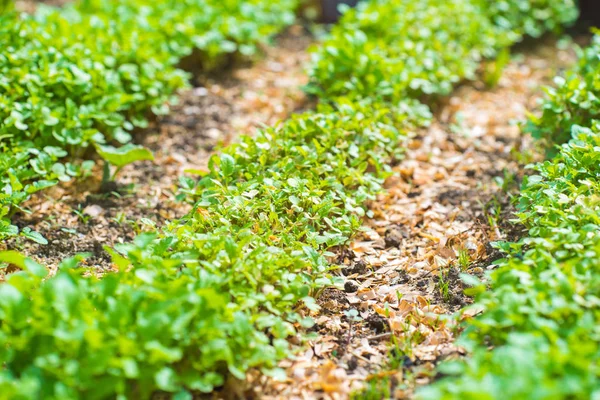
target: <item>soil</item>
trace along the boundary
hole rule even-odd
[[[101,188],[101,166],[97,165],[94,174],[86,179],[57,186],[37,195],[24,205],[28,213],[17,214],[12,221],[20,228],[28,227],[42,234],[48,241],[49,245],[40,245],[21,238],[0,244],[0,248],[17,249],[54,271],[61,259],[82,252],[92,253],[86,263],[100,272],[111,268],[111,261],[103,247],[131,241],[136,235],[155,224],[160,226],[166,221],[180,218],[190,209],[190,205],[176,201],[179,177],[187,175],[185,170],[207,170],[209,157],[221,146],[225,146],[241,134],[251,134],[262,125],[271,125],[311,106],[301,88],[307,81],[304,66],[308,59],[307,48],[314,40],[302,26],[294,26],[275,40],[274,45],[264,49],[262,59],[252,65],[238,66],[215,76],[197,76],[193,88],[180,93],[178,104],[173,106],[170,114],[155,121],[150,128],[137,135],[136,142],[153,150],[155,162],[140,162],[127,166],[120,172],[115,186]]]
[[[341,249],[336,260],[344,284],[338,289],[328,289],[317,299],[322,309],[313,315],[318,335],[295,360],[286,360],[279,365],[287,371],[287,380],[278,382],[257,374],[250,379],[248,392],[250,397],[265,399],[343,399],[361,390],[369,380],[379,381],[388,376],[395,398],[411,398],[416,386],[427,384],[435,377],[434,367],[443,359],[463,356],[464,350],[453,344],[460,329],[459,322],[482,311],[469,306],[473,299],[464,294],[465,287],[459,275],[466,273],[485,280],[485,272],[495,268],[494,262],[503,255],[490,244],[495,241],[515,241],[524,234],[523,228],[510,222],[515,216],[510,196],[517,191],[524,173],[524,164],[541,159],[530,138],[522,133],[517,121],[525,120],[529,111],[536,110],[542,90],[560,70],[576,62],[573,51],[559,49],[555,40],[548,39],[534,47],[523,48],[524,54],[514,54],[497,86],[491,89],[479,81],[463,85],[438,110],[430,127],[419,132],[407,145],[406,156],[385,184],[386,190],[369,206],[374,218],[365,220],[364,232],[346,249]],[[395,360],[404,367],[392,367],[391,360]]]

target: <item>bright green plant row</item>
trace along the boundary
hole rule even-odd
[[[581,52],[578,64],[563,76],[555,77],[555,87],[546,89],[547,97],[543,105],[543,114],[538,118],[532,118],[527,128],[535,137],[546,140],[552,143],[565,143],[570,137],[572,125],[580,125],[589,126],[592,119],[600,118],[600,36],[595,35],[592,44]]]
[[[86,277],[73,259],[63,262],[57,275],[47,280],[45,268],[9,252],[0,257],[22,267],[23,271],[9,275],[0,288],[0,361],[4,366],[0,373],[0,398],[71,398],[102,399],[118,394],[131,398],[147,398],[156,389],[183,394],[183,388],[208,392],[224,383],[227,374],[243,380],[247,368],[258,367],[271,374],[278,360],[289,354],[289,344],[285,339],[310,322],[295,310],[300,300],[311,309],[316,306],[310,295],[316,287],[333,284],[325,272],[330,268],[320,251],[344,243],[360,225],[361,204],[380,189],[387,161],[401,150],[397,144],[406,137],[406,129],[413,123],[423,124],[428,112],[424,106],[406,105],[391,109],[375,104],[356,105],[344,104],[335,109],[323,106],[318,112],[295,117],[278,128],[268,129],[253,138],[246,138],[211,159],[210,173],[196,184],[191,178],[182,180],[191,201],[195,201],[194,211],[181,221],[175,221],[161,235],[142,235],[131,244],[119,247],[113,258],[120,271],[98,278]]]
[[[458,81],[474,78],[482,59],[494,56],[495,52],[520,40],[525,33],[536,37],[549,30],[556,30],[574,21],[578,13],[573,1],[535,0],[527,1],[465,0],[445,2],[435,0],[409,1],[372,0],[358,5],[357,9],[348,11],[344,16],[343,23],[333,28],[331,36],[316,53],[311,71],[310,91],[326,98],[349,94],[355,98],[374,97],[395,101],[406,96],[420,98],[433,95],[448,95]]]
[[[494,23],[498,27],[511,37],[511,41],[519,41],[525,36],[537,38],[548,32],[561,32],[565,26],[571,25],[578,17],[577,0],[476,0],[476,2]]]
[[[247,55],[254,53],[257,44],[293,21],[296,0],[265,2],[253,0],[174,0],[150,2],[140,0],[110,1],[83,0],[62,10],[43,8],[32,17],[10,13],[0,17],[0,187],[0,239],[18,234],[18,228],[10,223],[9,217],[30,194],[83,173],[91,167],[90,163],[77,163],[96,147],[100,155],[117,168],[127,163],[153,157],[149,152],[130,143],[132,129],[146,127],[148,111],[161,114],[167,111],[166,103],[178,89],[186,86],[187,75],[176,68],[178,62],[198,49],[195,59],[204,69],[218,64],[226,55],[238,52]],[[119,150],[109,144],[123,145]]]
[[[467,361],[443,366],[441,371],[458,377],[443,380],[439,383],[422,391],[421,399],[594,399],[600,396],[600,254],[600,131],[573,126],[573,140],[562,146],[556,159],[534,166],[537,175],[525,179],[520,201],[520,220],[530,228],[529,236],[517,244],[504,245],[511,254],[491,276],[491,290],[480,295],[477,302],[485,308],[484,314],[470,322],[462,340],[471,353]]]
[[[329,105],[321,105],[317,112],[297,116],[275,128],[265,130],[253,138],[245,138],[211,159],[209,174],[198,181],[183,178],[184,197],[195,205],[193,211],[180,221],[174,221],[161,232],[139,236],[134,242],[113,250],[113,259],[119,270],[99,278],[89,277],[76,260],[65,260],[57,274],[49,279],[44,268],[15,253],[2,253],[2,261],[20,266],[22,271],[8,275],[5,283],[0,286],[0,355],[0,398],[86,398],[144,398],[157,389],[175,393],[179,399],[188,398],[187,389],[208,392],[223,384],[226,377],[243,379],[248,368],[259,367],[266,373],[277,373],[276,362],[289,354],[290,344],[286,339],[312,322],[302,316],[302,305],[314,309],[313,291],[334,281],[327,273],[326,249],[346,242],[360,225],[364,201],[374,197],[389,169],[385,163],[401,155],[402,145],[414,125],[426,125],[430,112],[416,101],[379,101],[350,86]],[[447,30],[447,45],[431,48],[430,53],[443,60],[452,60],[463,36],[454,32],[454,23],[434,26],[437,36]],[[414,33],[432,22],[424,20],[408,29],[418,48],[429,46],[430,38]],[[427,1],[449,21],[458,16],[445,0]],[[464,38],[475,49],[489,48],[490,37],[482,34],[480,43],[473,34]],[[474,65],[483,54],[476,50],[463,53],[464,62]],[[410,52],[408,65],[418,65],[423,53]],[[381,12],[389,12],[388,4],[402,3],[375,1]],[[455,2],[458,10],[470,10],[470,3]],[[408,14],[389,14],[397,20],[415,18]],[[340,23],[349,25],[354,17],[350,13]],[[387,33],[389,47],[398,38]],[[421,93],[407,92],[409,98]]]
[[[520,197],[520,221],[529,228],[529,236],[516,244],[501,244],[509,256],[491,276],[491,291],[480,294],[478,301],[485,309],[484,315],[470,322],[462,341],[473,353],[466,362],[442,366],[442,370],[456,376],[422,391],[422,398],[557,399],[591,399],[600,396],[600,255],[600,132],[597,118],[596,75],[600,41],[596,36],[591,46],[582,52],[579,65],[564,78],[556,78],[557,88],[549,90],[543,105],[544,115],[540,118],[533,118],[530,125],[542,137],[551,141],[564,142],[566,131],[570,131],[571,140],[557,149],[555,159],[533,166],[537,174],[525,179]],[[592,126],[586,129],[577,124]]]

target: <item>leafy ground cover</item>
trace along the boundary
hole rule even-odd
[[[448,95],[456,84],[462,80],[474,78],[481,61],[486,57],[493,57],[498,50],[517,42],[526,34],[538,37],[545,32],[573,22],[578,15],[574,2],[532,1],[509,1],[463,0],[451,3],[429,0],[416,2],[376,0],[359,4],[357,9],[348,11],[340,24],[333,28],[330,37],[315,54],[311,72],[310,91],[328,99],[334,99],[338,96],[349,96],[353,98],[369,97],[392,101],[408,97],[420,99],[435,96]]]
[[[556,71],[573,65],[577,60],[570,43],[547,38],[533,46],[520,46],[515,49],[496,86],[487,88],[484,79],[463,83],[435,112],[431,125],[418,131],[416,136],[406,144],[406,152],[384,183],[384,192],[367,206],[372,216],[363,222],[362,229],[349,244],[336,251],[332,263],[339,268],[332,272],[345,281],[343,286],[326,289],[315,298],[321,309],[308,314],[316,321],[311,331],[318,333],[295,358],[279,363],[288,373],[284,382],[251,373],[248,384],[257,396],[266,400],[285,398],[353,398],[357,399],[412,398],[416,389],[437,380],[436,366],[444,360],[462,357],[467,353],[455,343],[461,328],[452,314],[465,319],[481,311],[479,307],[456,313],[473,302],[472,298],[463,292],[470,287],[460,279],[463,273],[481,277],[502,254],[488,243],[522,237],[527,231],[519,225],[513,226],[509,221],[515,217],[510,201],[523,177],[525,164],[542,158],[535,141],[522,133],[515,121],[526,120],[529,112],[538,110],[543,86],[551,83]]]
[[[600,36],[595,36],[591,45],[581,50],[579,63],[576,67],[570,70],[563,76],[556,76],[554,86],[547,88],[547,99],[543,105],[543,114],[537,118],[532,118],[527,128],[535,137],[546,140],[548,145],[561,144],[571,139],[572,125],[590,126],[593,119],[597,118],[600,112],[598,73],[600,67],[598,55],[600,51]]]
[[[598,279],[600,203],[600,138],[594,112],[595,93],[593,72],[598,54],[597,37],[591,47],[584,51],[579,65],[564,78],[556,78],[558,88],[549,90],[542,118],[533,120],[539,131],[548,134],[550,140],[563,141],[567,128],[572,139],[556,149],[557,157],[532,167],[535,174],[525,179],[519,201],[519,219],[529,230],[528,236],[517,243],[501,244],[509,255],[490,276],[491,291],[486,291],[477,298],[485,313],[470,322],[462,342],[473,354],[467,361],[446,365],[441,371],[455,376],[421,392],[421,398],[494,398],[585,399],[597,397],[600,392],[598,362],[600,347],[598,339]]]
[[[465,78],[473,78],[481,60],[485,57],[492,57],[497,49],[508,42],[485,16],[473,1],[459,1],[452,4],[429,0],[420,2],[408,2],[372,1],[359,4],[357,9],[347,11],[341,24],[333,28],[330,37],[316,53],[310,74],[312,79],[311,91],[321,97],[330,98],[346,95],[356,98],[370,97],[393,101],[406,97],[419,98],[424,95],[439,94],[449,94],[456,83]],[[457,23],[447,25],[449,18]],[[415,25],[419,25],[421,29],[414,29]]]
[[[73,179],[33,195],[23,206],[28,212],[17,212],[11,220],[22,230],[28,228],[41,234],[49,241],[45,246],[17,236],[0,243],[0,250],[12,249],[19,251],[54,271],[62,260],[79,252],[88,252],[92,255],[86,259],[86,265],[98,271],[111,270],[111,257],[102,247],[131,241],[137,234],[183,216],[192,208],[189,204],[179,201],[179,179],[187,170],[206,171],[210,155],[243,134],[252,134],[262,127],[288,118],[291,113],[310,107],[310,103],[301,88],[308,81],[303,68],[310,59],[306,50],[314,41],[313,36],[299,25],[294,25],[275,38],[273,44],[263,47],[261,56],[250,62],[240,63],[224,71],[198,74],[192,82],[193,88],[182,90],[178,95],[178,104],[172,105],[169,114],[151,121],[148,128],[134,134],[134,141],[152,151],[155,160],[138,162],[125,166],[119,173],[118,180],[102,191],[102,166],[97,162],[90,176]]]
[[[386,33],[379,44],[384,51],[365,81],[375,80],[373,98],[359,84],[325,92],[327,75],[317,73],[327,56],[332,66],[342,62],[336,58],[349,44],[343,41],[324,45],[323,49],[338,48],[316,58],[312,85],[326,102],[315,111],[303,114],[233,145],[211,158],[208,174],[201,174],[200,180],[183,179],[183,187],[194,209],[185,217],[156,232],[141,235],[131,243],[110,249],[117,270],[100,278],[78,266],[80,257],[63,261],[55,276],[48,278],[46,268],[15,252],[1,253],[1,260],[22,270],[8,275],[0,288],[1,351],[0,389],[6,398],[143,398],[158,390],[175,393],[177,398],[190,398],[190,390],[208,392],[223,385],[226,379],[243,379],[249,368],[260,367],[265,374],[281,374],[275,363],[291,353],[288,338],[312,323],[305,311],[317,307],[312,296],[318,288],[335,283],[328,274],[327,249],[345,243],[360,225],[364,202],[381,189],[382,180],[389,172],[388,162],[401,156],[403,143],[416,126],[424,126],[430,117],[427,107],[412,98],[447,93],[451,84],[471,76],[479,61],[520,37],[509,27],[501,27],[477,2],[464,0],[449,8],[444,1],[428,0],[414,10],[389,8],[392,2],[375,1],[346,15],[341,24],[341,32],[358,34],[357,43],[373,41],[381,33]],[[171,65],[186,52],[177,47],[188,40],[201,48],[210,38],[193,35],[181,39],[171,27],[181,1],[157,15],[151,7],[126,7],[133,1],[106,13],[126,25],[141,24],[140,33],[165,40],[160,54],[167,60],[164,65]],[[42,27],[67,21],[112,29],[100,10],[98,19],[72,8],[60,13],[40,13],[35,18],[16,21]],[[420,63],[422,52],[403,52],[395,48],[405,30],[417,49],[425,49],[434,62],[454,62],[453,71],[438,77]],[[165,93],[139,86],[137,74],[146,64],[137,69],[124,62],[117,70],[129,87],[123,95],[141,95],[140,99],[154,101]],[[403,81],[395,82],[390,92],[384,82],[393,78],[394,70],[385,70],[401,57],[411,74]],[[404,23],[421,17],[428,7],[439,11],[421,24],[435,26],[438,40],[431,40],[431,31]],[[456,31],[460,25],[439,25],[441,20],[460,19],[464,12],[478,22],[465,21],[464,32]],[[136,118],[140,103],[134,103],[124,112],[132,126],[141,125]],[[549,9],[547,2],[530,2],[531,8],[518,9],[527,14]],[[81,2],[82,9],[105,10],[105,3]],[[82,67],[68,68],[76,81],[85,81]],[[31,121],[15,116],[13,126],[18,131]],[[52,135],[56,139],[72,137],[66,128]],[[94,68],[115,62],[109,58],[90,63]],[[114,139],[127,138],[127,129],[113,131]],[[365,28],[362,36],[351,22],[355,17]],[[203,26],[201,21],[183,21],[185,27]],[[150,58],[151,73],[168,73],[167,69],[154,69]],[[105,144],[94,140],[95,135],[88,131],[88,143]],[[219,50],[234,50],[225,40]],[[378,29],[367,30],[372,17]],[[348,65],[358,73],[361,62]],[[173,69],[174,81],[182,77]],[[84,131],[74,128],[76,137]],[[391,14],[398,20],[382,18]],[[539,17],[530,18],[542,25]],[[139,44],[131,37],[131,46]]]
[[[205,68],[221,65],[224,57],[230,54],[250,55],[256,51],[256,45],[294,20],[295,0],[271,3],[252,1],[208,1],[160,2],[150,6],[140,1],[81,1],[61,9],[41,8],[32,16],[8,12],[0,17],[1,47],[8,50],[0,59],[2,100],[0,104],[1,137],[0,170],[3,192],[0,196],[0,239],[20,234],[18,228],[10,223],[10,217],[31,194],[90,171],[91,162],[79,162],[95,148],[104,160],[118,169],[126,163],[153,158],[151,153],[131,143],[131,134],[135,129],[146,127],[149,110],[159,116],[167,111],[167,102],[177,90],[187,85],[187,75],[176,67],[179,61],[196,50],[195,62]],[[31,238],[46,242],[40,235]]]
[[[153,235],[140,236],[133,244],[117,247],[128,259],[113,253],[120,272],[108,274],[101,279],[82,277],[85,270],[73,268],[75,261],[65,261],[56,276],[45,281],[46,269],[28,260],[22,261],[13,253],[4,253],[3,261],[12,262],[26,271],[8,276],[3,291],[2,332],[8,346],[4,357],[7,367],[3,374],[3,393],[30,396],[40,392],[47,396],[102,396],[114,393],[145,395],[156,389],[176,391],[183,387],[207,392],[222,384],[226,370],[241,380],[250,366],[274,367],[274,362],[289,353],[286,337],[295,332],[295,324],[308,324],[293,308],[302,299],[311,308],[310,288],[333,283],[325,277],[313,280],[330,267],[317,251],[344,242],[360,224],[358,201],[367,199],[380,182],[375,176],[362,174],[369,164],[377,168],[388,153],[396,152],[396,143],[406,133],[392,126],[393,118],[406,118],[404,113],[393,114],[386,108],[374,113],[371,104],[362,109],[346,106],[333,113],[330,108],[293,119],[277,130],[267,130],[257,137],[245,140],[212,159],[211,174],[199,181],[198,198],[193,213],[169,227],[158,239]],[[47,316],[33,324],[18,315],[22,310]],[[102,379],[106,393],[98,391],[98,379]],[[64,337],[56,334],[58,329],[71,333]],[[20,336],[20,344],[10,338]],[[57,363],[46,364],[48,357]],[[345,146],[357,147],[347,152]]]

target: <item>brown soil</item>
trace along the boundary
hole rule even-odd
[[[509,195],[517,189],[524,173],[522,164],[536,160],[534,147],[515,122],[525,120],[528,110],[535,110],[544,85],[562,68],[574,62],[574,52],[558,50],[555,41],[549,40],[522,54],[515,54],[496,88],[491,89],[478,82],[464,85],[441,107],[429,128],[421,132],[408,144],[405,160],[394,168],[394,175],[386,181],[386,192],[369,206],[375,217],[365,221],[365,231],[338,257],[339,273],[345,282],[342,288],[326,290],[318,300],[322,310],[314,315],[318,336],[295,360],[282,362],[289,378],[283,383],[257,375],[250,380],[250,392],[261,399],[343,399],[362,388],[367,381],[388,378],[397,399],[411,397],[415,387],[432,381],[434,366],[441,360],[462,355],[464,350],[452,344],[459,329],[457,322],[477,314],[481,310],[465,308],[473,300],[464,294],[460,273],[482,276],[502,254],[489,244],[494,241],[519,239],[523,228],[509,223],[514,211]],[[398,368],[390,366],[390,357],[405,366]],[[390,353],[392,336],[398,345]]]
[[[294,26],[277,39],[274,46],[264,49],[264,57],[253,65],[243,66],[217,76],[199,78],[202,84],[180,94],[179,104],[172,107],[171,114],[160,119],[135,139],[151,149],[155,156],[155,162],[141,162],[125,167],[119,174],[116,185],[103,194],[100,189],[101,167],[97,166],[93,176],[81,181],[58,186],[43,192],[24,205],[31,212],[17,215],[13,222],[21,228],[30,227],[48,239],[49,245],[38,245],[22,238],[0,244],[0,248],[17,249],[53,270],[62,259],[80,252],[88,252],[93,255],[86,262],[101,271],[111,267],[110,258],[102,247],[130,241],[151,224],[159,225],[182,216],[190,209],[189,205],[175,201],[179,177],[186,175],[186,170],[206,170],[209,157],[218,146],[225,145],[241,134],[252,134],[261,124],[271,125],[309,106],[301,88],[307,81],[303,68],[308,58],[306,49],[314,40],[301,26]]]

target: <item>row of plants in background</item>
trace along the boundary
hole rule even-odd
[[[573,125],[590,126],[590,120],[600,117],[600,36],[595,35],[589,46],[580,51],[578,64],[562,76],[557,76],[554,81],[554,86],[546,89],[547,97],[543,105],[543,113],[538,117],[532,117],[525,129],[535,137],[544,140],[550,145],[549,154],[555,153],[552,145],[566,143],[571,137],[571,129]]]
[[[562,32],[565,26],[571,25],[580,16],[577,6],[578,0],[563,0],[559,1],[547,0],[530,0],[526,1],[516,0],[475,0],[492,22],[506,33],[513,42],[520,41],[523,37],[538,38],[549,32],[558,33]]]
[[[257,49],[257,45],[294,20],[295,0],[272,2],[249,0],[222,1],[210,0],[163,1],[150,3],[141,0],[111,1],[82,0],[60,9],[42,7],[33,15],[20,15],[12,11],[0,16],[0,173],[0,240],[19,234],[18,228],[10,223],[10,217],[32,193],[83,174],[91,168],[90,162],[81,163],[96,147],[105,161],[118,167],[133,161],[151,159],[151,153],[130,143],[132,130],[146,126],[149,112],[159,115],[167,112],[167,103],[177,91],[187,85],[188,75],[176,67],[180,60],[194,53],[194,62],[206,70],[219,64],[230,54],[252,55]]]
[[[107,273],[100,279],[80,266],[78,257],[64,261],[55,276],[49,278],[45,268],[14,252],[0,253],[1,261],[19,266],[21,271],[8,275],[0,288],[0,363],[0,398],[147,398],[155,389],[175,393],[178,399],[191,398],[189,391],[209,392],[225,383],[225,379],[243,379],[249,368],[261,368],[264,373],[279,374],[277,362],[291,353],[288,338],[313,322],[305,316],[304,308],[315,309],[314,293],[318,288],[336,283],[328,272],[327,248],[345,243],[361,224],[362,204],[380,190],[382,181],[389,171],[388,161],[401,156],[403,142],[417,126],[427,125],[430,115],[428,108],[414,98],[422,97],[424,86],[439,87],[430,93],[443,94],[458,80],[470,77],[480,59],[511,42],[497,35],[498,26],[470,0],[457,1],[452,8],[443,0],[425,0],[414,8],[396,1],[377,0],[348,13],[316,56],[312,74],[312,86],[324,101],[315,112],[308,112],[233,145],[211,158],[208,174],[197,179],[182,177],[183,195],[195,207],[186,217],[110,251],[118,271]],[[399,83],[391,93],[379,90],[371,94],[348,78],[346,87],[329,88],[327,75],[320,72],[326,56],[332,64],[343,62],[336,57],[348,49],[339,32],[356,35],[355,21],[367,21],[374,17],[373,29],[359,32],[359,40],[378,41],[382,49],[393,49],[406,33],[415,49],[427,49],[428,59],[422,51],[372,53],[376,62],[373,76],[381,82],[390,77],[384,66],[397,64],[399,58],[410,72],[403,90]],[[432,77],[428,62],[454,61],[451,71]],[[463,12],[484,22],[465,21],[465,33],[457,25],[439,23],[462,18]],[[436,10],[434,19],[420,18],[430,8]],[[546,2],[527,2],[545,8]],[[346,64],[348,68],[360,68],[360,64]],[[91,7],[102,7],[102,3],[89,3]],[[461,61],[454,56],[462,48]]]
[[[332,99],[346,95],[355,98],[371,97],[393,102],[406,97],[424,99],[447,95],[459,81],[474,78],[482,60],[496,55],[497,51],[505,48],[522,39],[525,34],[537,37],[549,30],[557,30],[577,19],[577,9],[572,0],[562,1],[543,0],[525,1],[465,0],[446,2],[432,0],[418,1],[396,1],[374,0],[361,3],[356,9],[350,10],[343,16],[343,22],[333,28],[330,36],[314,55],[310,72],[311,80],[309,91],[323,98]]]
[[[598,117],[598,91],[597,78],[600,38],[595,37],[591,46],[582,52],[580,63],[571,71],[556,79],[557,87],[549,89],[541,118],[533,118],[529,127],[550,142],[563,143],[569,135],[568,143],[555,147],[554,159],[532,166],[536,174],[525,178],[519,200],[519,221],[529,228],[529,235],[517,243],[501,243],[508,256],[489,277],[491,289],[478,296],[477,303],[485,309],[484,315],[469,322],[461,342],[472,352],[467,360],[443,365],[439,370],[452,376],[421,392],[421,399],[480,399],[591,399],[600,396],[600,227],[600,127],[594,119]]]

